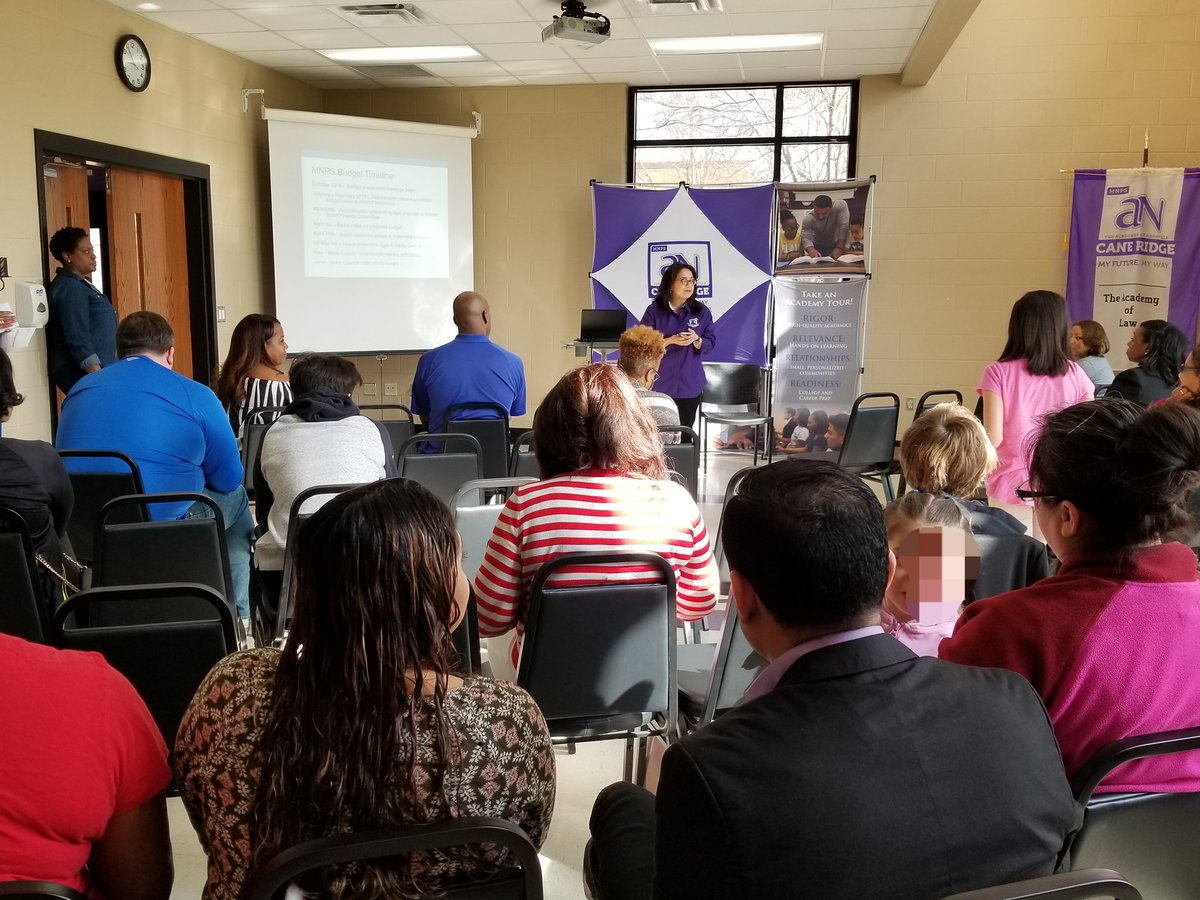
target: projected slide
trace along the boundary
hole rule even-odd
[[[444,278],[449,274],[448,174],[445,166],[307,156],[302,159],[305,276],[315,277]]]
[[[316,351],[351,355],[423,351],[451,340],[456,333],[450,304],[458,293],[473,288],[472,128],[268,109],[275,315],[283,322],[292,352]]]

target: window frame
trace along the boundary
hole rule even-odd
[[[845,144],[848,148],[848,165],[846,178],[851,181],[856,177],[859,99],[859,80],[832,80],[823,81],[706,84],[663,86],[629,86],[627,97],[626,183],[635,185],[635,158],[637,149],[663,147],[767,146],[773,148],[773,181],[779,184],[783,144]],[[660,93],[664,91],[737,90],[771,88],[775,90],[775,127],[773,136],[764,138],[717,138],[637,140],[636,135],[636,108],[638,94]],[[840,135],[798,136],[783,134],[784,100],[784,89],[845,84],[850,90],[849,133]]]

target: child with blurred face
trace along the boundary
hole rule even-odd
[[[919,655],[936,656],[938,644],[951,633],[963,604],[970,599],[971,590],[979,575],[980,551],[971,533],[966,516],[954,500],[914,492],[894,502],[885,511],[889,544],[896,558],[896,570],[885,594],[882,617],[883,628]]]

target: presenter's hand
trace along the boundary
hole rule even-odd
[[[692,343],[695,339],[694,333],[686,331],[677,334],[666,339],[666,343],[677,346],[686,346]]]
[[[805,251],[808,256],[812,258],[819,258],[822,254],[814,247],[810,247]]]

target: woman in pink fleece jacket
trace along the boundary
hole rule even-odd
[[[1125,400],[1098,400],[1067,408],[1046,418],[1030,462],[1030,481],[1020,492],[1035,502],[1035,515],[1047,541],[1063,564],[1056,575],[1029,587],[968,605],[952,636],[940,644],[939,657],[956,663],[1007,668],[1024,675],[1041,695],[1051,718],[1070,776],[1098,749],[1124,737],[1200,725],[1200,583],[1193,551],[1171,538],[1190,529],[1185,498],[1200,485],[1200,412],[1181,404],[1169,404],[1147,411]],[[1103,792],[1188,792],[1200,790],[1200,752],[1131,762],[1114,770],[1097,789]]]

